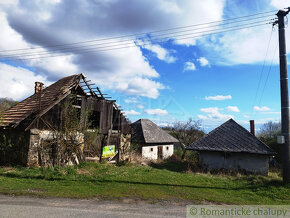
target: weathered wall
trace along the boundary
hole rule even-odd
[[[56,136],[54,132],[53,131],[45,130],[31,129],[30,132],[30,139],[28,155],[27,166],[54,166],[57,161],[57,158],[59,158],[57,150],[57,146],[59,146],[56,142]],[[82,133],[77,134],[77,139],[80,144],[84,144],[84,137]],[[68,164],[72,164],[71,160],[67,160]]]
[[[265,155],[261,155],[244,153],[228,153],[226,154],[222,152],[200,152],[199,160],[201,165],[205,168],[211,170],[223,169],[232,170],[240,170],[256,174],[268,175],[269,165],[269,157]]]
[[[174,146],[172,145],[155,145],[151,146],[143,146],[142,149],[142,157],[148,159],[157,160],[158,158],[158,147],[162,147],[162,159],[164,159],[168,158],[173,155],[174,150]]]
[[[143,158],[155,160],[158,159],[158,146],[143,146],[142,149],[142,156]]]
[[[3,165],[18,165],[25,166],[27,162],[27,157],[29,145],[29,132],[25,132],[24,130],[18,129],[1,129],[0,132],[0,164]]]
[[[174,152],[174,145],[164,145],[163,148],[162,154],[163,152],[162,158],[165,159],[166,159],[172,156]]]

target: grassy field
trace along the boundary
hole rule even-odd
[[[86,163],[78,166],[62,168],[41,168],[37,169],[0,167],[0,193],[6,194],[23,195],[34,195],[46,197],[90,198],[110,199],[133,198],[147,200],[151,202],[163,200],[196,203],[215,203],[238,204],[290,204],[290,185],[286,186],[282,184],[281,179],[276,173],[270,173],[269,177],[257,176],[232,176],[203,174],[180,172],[178,168],[169,168],[170,170],[161,165],[148,166],[134,165],[132,164],[120,166],[105,164],[98,164]]]

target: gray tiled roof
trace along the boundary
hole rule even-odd
[[[213,130],[207,135],[187,147],[187,150],[206,151],[212,151],[235,152],[240,152],[258,154],[262,154],[271,155],[275,153],[266,145],[244,128],[237,123],[232,119],[231,119],[226,122],[220,126]]]
[[[148,119],[140,119],[135,122],[131,124],[132,130],[133,128],[133,137],[137,140],[143,143],[145,143],[152,144],[152,143],[156,144],[173,143],[178,142],[178,140],[163,130],[150,120]]]

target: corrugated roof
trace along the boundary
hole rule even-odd
[[[78,84],[82,74],[78,74],[63,78],[39,92],[35,94],[20,102],[11,108],[6,111],[5,112],[2,119],[1,118],[0,126],[9,126],[16,127],[18,124],[29,116],[33,114],[37,115],[44,111],[60,99],[64,98],[69,91]],[[41,110],[39,109],[41,104]]]
[[[211,151],[234,152],[241,152],[257,154],[263,154],[270,155],[275,154],[270,148],[244,128],[237,123],[232,119],[231,119],[226,122],[212,131],[207,135],[187,147],[187,150],[206,151]]]
[[[153,144],[153,143],[158,144],[169,143],[173,143],[178,142],[178,140],[163,130],[150,120],[148,119],[140,119],[135,122],[131,124],[132,130],[133,128],[133,137],[138,140],[144,143]]]

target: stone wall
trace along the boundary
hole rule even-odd
[[[30,139],[28,155],[27,166],[31,167],[36,166],[53,166],[57,165],[59,156],[59,146],[57,137],[58,137],[56,133],[52,131],[46,130],[31,129],[30,132]],[[76,135],[76,139],[80,145],[81,144],[82,144],[81,149],[81,153],[83,150],[84,136],[81,132]],[[71,159],[67,160],[67,164],[71,165],[75,163],[79,164],[79,161],[77,157],[77,155],[73,155]]]
[[[250,173],[266,175],[268,174],[269,166],[269,157],[265,155],[261,155],[245,153],[234,153],[214,152],[200,152],[199,159],[201,165],[205,168],[209,170],[216,170],[223,169],[237,171],[245,171]]]
[[[130,159],[131,151],[131,134],[121,134],[120,152],[121,153],[120,160],[123,160]]]

